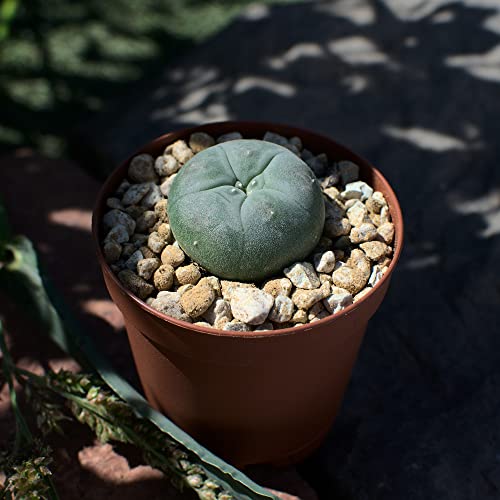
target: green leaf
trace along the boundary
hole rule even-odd
[[[62,299],[53,289],[47,279],[43,279],[39,270],[37,256],[31,243],[26,237],[18,236],[6,245],[13,258],[0,271],[0,288],[6,288],[10,296],[16,296],[17,300],[30,307],[33,312],[52,340],[61,348],[72,356],[82,365],[94,369],[112,390],[131,406],[137,416],[150,420],[157,428],[198,457],[207,476],[216,481],[224,488],[233,493],[238,500],[277,499],[270,492],[255,483],[240,471],[228,464],[205,448],[166,417],[149,406],[148,402],[127,382],[114,371],[110,363],[96,349],[89,338],[81,329],[78,322]]]

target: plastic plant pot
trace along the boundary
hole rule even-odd
[[[105,182],[98,196],[93,215],[93,234],[99,263],[110,295],[123,314],[130,344],[138,373],[146,396],[152,406],[161,411],[197,440],[229,462],[239,467],[261,463],[286,464],[302,460],[319,446],[329,430],[339,410],[369,320],[381,304],[401,253],[403,242],[403,222],[399,203],[389,184],[378,170],[365,160],[329,138],[309,131],[278,124],[254,122],[220,122],[176,131],[159,137],[136,152],[160,156],[167,145],[179,139],[187,140],[194,131],[203,131],[215,137],[233,131],[238,131],[246,138],[261,138],[269,130],[287,137],[299,136],[306,148],[316,154],[326,153],[331,160],[353,160],[360,168],[360,178],[382,193],[386,198],[395,228],[394,254],[388,270],[370,292],[344,310],[318,321],[297,327],[271,331],[239,332],[217,330],[188,323],[168,317],[152,308],[135,296],[123,286],[105,261],[101,248],[103,233],[102,219],[106,209],[106,199],[111,196],[125,176],[130,158],[115,170]]]

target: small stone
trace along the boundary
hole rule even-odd
[[[264,135],[263,139],[261,140],[265,141],[283,146],[285,147],[289,145],[289,142],[287,138],[273,132],[267,131]]]
[[[303,149],[301,152],[301,158],[305,161],[306,161],[314,156],[312,152],[309,150],[305,148],[303,148]]]
[[[215,293],[212,287],[206,284],[197,285],[183,294],[181,298],[181,304],[184,310],[190,317],[195,318],[201,316],[211,305],[215,299]]]
[[[358,269],[361,272],[364,279],[368,280],[371,273],[371,266],[370,261],[363,251],[359,249],[353,249],[348,260],[347,261],[346,265],[350,267]]]
[[[369,284],[372,288],[373,287],[378,283],[383,276],[384,272],[382,267],[379,265],[375,265],[372,270],[372,272],[368,280],[368,286]]]
[[[146,246],[143,246],[139,248],[139,249],[143,255],[144,258],[157,258],[157,256],[150,248]]]
[[[289,321],[292,317],[294,309],[294,305],[292,301],[289,297],[281,295],[277,295],[274,300],[274,304],[269,314],[268,319],[274,322],[279,323],[284,323]]]
[[[129,269],[124,270],[119,272],[118,277],[122,284],[134,294],[143,300],[145,299],[154,292],[154,287],[142,278]]]
[[[291,322],[294,323],[303,324],[307,322],[307,311],[303,309],[298,309],[294,314],[291,319]]]
[[[131,205],[131,206],[124,208],[128,215],[129,215],[135,220],[136,220],[146,211],[145,207],[144,207],[137,205]]]
[[[315,270],[319,273],[331,273],[335,265],[335,256],[332,250],[328,250],[327,252],[315,254],[313,258]]]
[[[150,188],[148,192],[142,199],[140,204],[144,207],[148,209],[154,209],[155,205],[160,201],[164,199],[159,186],[154,183],[150,183]]]
[[[131,242],[133,243],[136,248],[138,248],[146,244],[148,240],[148,235],[143,234],[139,233],[134,233],[131,238]]]
[[[213,326],[214,328],[218,329],[223,330],[226,324],[228,324],[231,320],[226,317],[219,318],[221,319],[216,320]]]
[[[391,222],[391,218],[388,206],[383,206],[380,213],[380,225],[382,225],[388,222]]]
[[[364,223],[359,226],[352,228],[351,233],[350,231],[349,237],[351,242],[356,244],[370,241],[374,240],[377,236],[377,229],[373,224],[369,223]]]
[[[162,223],[158,226],[157,230],[158,234],[163,237],[166,241],[168,243],[172,242],[173,240],[173,236],[170,225],[167,223]]]
[[[296,136],[294,136],[289,139],[289,143],[294,146],[300,151],[303,149],[303,146],[301,138]]]
[[[117,241],[111,240],[105,242],[103,246],[103,251],[105,258],[106,262],[110,264],[116,262],[120,258],[122,251],[122,247]]]
[[[379,214],[384,206],[387,206],[387,203],[383,194],[379,191],[375,191],[372,196],[367,199],[366,204],[367,209],[371,212],[375,214]]]
[[[168,200],[166,199],[162,199],[156,203],[154,207],[154,211],[156,215],[158,221],[164,222],[168,222]]]
[[[289,297],[292,289],[292,285],[291,281],[287,278],[280,278],[276,279],[267,280],[262,288],[262,289],[274,297],[276,297],[279,295]]]
[[[149,306],[151,306],[155,299],[154,297],[148,297],[145,301],[145,303]]]
[[[181,303],[181,298],[179,294],[175,292],[161,292],[153,302],[152,301],[151,307],[162,313],[174,318],[177,319],[188,322],[192,322],[191,318],[184,312]]]
[[[358,199],[353,198],[346,201],[345,202],[344,206],[347,211],[351,207],[356,204],[356,202],[360,203],[362,202]]]
[[[170,154],[165,154],[165,155],[158,157],[155,162],[155,170],[157,174],[161,177],[169,176],[175,173],[180,169],[180,165],[176,158]]]
[[[184,140],[178,140],[170,145],[165,149],[164,155],[168,155],[170,154],[182,165],[189,161],[193,157],[193,153]]]
[[[369,287],[362,289],[358,294],[354,295],[353,302],[357,302],[371,291],[371,288]]]
[[[351,241],[349,237],[350,236],[344,235],[336,239],[334,245],[334,252],[339,250],[344,252],[348,251],[351,247]]]
[[[174,269],[171,265],[167,264],[161,264],[158,268],[154,273],[153,277],[153,281],[155,286],[157,290],[162,291],[168,290],[172,287],[173,283],[174,275]]]
[[[325,200],[325,219],[340,219],[345,217],[345,209],[343,205],[340,201],[331,201]]]
[[[144,258],[143,253],[139,250],[135,250],[128,258],[125,263],[125,267],[131,270],[136,271],[137,265],[138,262]]]
[[[158,268],[162,262],[157,258],[145,258],[137,262],[137,274],[146,280],[149,280],[153,274]]]
[[[321,301],[316,303],[309,309],[307,317],[309,322],[312,322],[317,321],[326,317],[330,315],[329,314],[326,310],[322,302]]]
[[[106,213],[103,218],[103,223],[106,228],[110,229],[120,224],[125,227],[130,237],[133,234],[136,228],[136,223],[132,217],[126,213],[117,209],[113,209]]]
[[[215,139],[207,133],[201,132],[195,132],[190,135],[189,141],[189,146],[195,154],[208,148],[215,144]]]
[[[203,318],[209,322],[210,324],[214,324],[218,322],[223,318],[227,318],[228,321],[232,320],[233,318],[229,301],[222,298],[217,298],[207,310],[203,315]]]
[[[172,184],[174,180],[178,173],[174,173],[176,174],[173,174],[169,177],[161,184],[160,188],[161,192],[164,196],[168,197]]]
[[[320,279],[321,284],[326,283],[324,282],[332,283],[332,281],[331,274],[322,273],[318,273],[318,275]]]
[[[112,209],[122,209],[123,207],[121,202],[119,198],[113,197],[111,197],[107,199],[106,202],[107,207],[111,208]]]
[[[231,310],[234,317],[245,323],[252,325],[257,325],[263,323],[266,319],[273,305],[274,301],[273,297],[268,293],[256,288],[242,287],[234,289],[230,300]]]
[[[195,322],[194,325],[197,326],[201,326],[205,327],[212,328],[212,325],[208,323],[203,321],[198,321],[200,322]]]
[[[323,235],[318,242],[318,243],[315,248],[315,252],[318,253],[322,253],[332,248],[333,243],[332,239],[329,238]]]
[[[388,245],[392,244],[392,243],[394,239],[394,232],[395,234],[394,224],[391,222],[385,222],[378,227],[377,231],[378,235],[382,238],[384,242]]]
[[[320,281],[312,265],[307,262],[298,262],[283,270],[286,277],[290,279],[293,284],[298,288],[310,290],[317,288],[321,285]]]
[[[217,143],[221,143],[230,141],[242,139],[244,137],[238,132],[232,132],[221,135],[217,139]]]
[[[332,186],[331,187],[327,187],[327,188],[323,190],[324,194],[328,196],[331,200],[335,200],[339,199],[340,195],[340,192],[336,187]]]
[[[150,228],[156,223],[156,216],[153,211],[147,210],[137,219],[136,223],[136,227],[137,231],[141,233],[146,232]]]
[[[117,224],[116,226],[112,227],[106,236],[104,241],[106,242],[113,241],[119,244],[125,243],[129,241],[129,234],[127,228],[121,224]]]
[[[363,274],[363,272],[356,268],[345,265],[334,271],[332,275],[332,279],[334,284],[338,287],[343,288],[353,295],[357,293],[364,288],[367,282]]]
[[[156,182],[158,179],[154,169],[154,159],[151,155],[147,154],[141,154],[136,156],[132,159],[128,168],[128,176],[133,182],[140,183],[152,181]]]
[[[234,319],[226,323],[222,329],[226,331],[251,331],[251,327],[248,325],[238,320]]]
[[[162,252],[161,259],[163,264],[168,264],[174,267],[174,268],[180,266],[184,262],[185,258],[185,254],[181,249],[176,246],[172,245],[167,245]]]
[[[331,218],[325,220],[323,234],[330,238],[337,238],[341,236],[344,236],[349,234],[351,230],[351,224],[347,218]]]
[[[241,288],[256,288],[254,284],[250,283],[245,283],[233,281],[223,280],[221,282],[221,287],[222,295],[225,299],[230,301],[233,293],[236,289]]]
[[[148,247],[154,252],[158,254],[162,252],[162,251],[166,245],[166,241],[164,237],[157,232],[151,232],[148,238]]]
[[[347,211],[347,216],[352,226],[359,226],[365,222],[369,222],[367,209],[363,203],[356,199],[354,203]]]
[[[316,177],[320,177],[324,176],[326,169],[328,165],[328,159],[326,154],[322,153],[306,160],[305,161],[311,169],[316,176]]]
[[[122,200],[123,205],[127,206],[139,204],[143,197],[149,192],[150,188],[150,183],[142,183],[140,184],[132,184],[125,193]]]
[[[130,243],[124,243],[122,247],[122,253],[121,257],[124,259],[128,259],[137,249],[135,245]]]
[[[336,261],[340,261],[344,259],[345,255],[345,254],[344,250],[338,249],[333,249],[334,253],[336,260]]]
[[[186,292],[190,290],[195,286],[191,284],[185,284],[187,285],[183,285],[178,288],[177,288],[176,292],[181,296]]]
[[[377,241],[373,241],[360,244],[360,247],[365,253],[368,258],[373,261],[378,261],[384,257],[390,254],[390,248],[385,243]]]
[[[269,331],[274,330],[273,324],[269,321],[267,321],[259,325],[254,328],[254,331]]]
[[[206,284],[209,286],[213,289],[216,296],[219,297],[221,296],[221,284],[218,278],[214,276],[208,276],[201,278],[197,285]]]
[[[337,166],[341,179],[342,184],[346,185],[347,184],[358,180],[359,176],[359,167],[354,163],[350,161],[345,160],[338,162]]]
[[[130,182],[126,179],[124,179],[120,184],[117,189],[116,191],[116,195],[120,197],[123,196],[123,195],[130,186],[131,185]]]
[[[177,280],[181,285],[190,284],[194,285],[201,279],[201,274],[199,268],[194,264],[189,264],[189,265],[178,267],[175,272],[175,276]]]
[[[336,287],[332,287],[331,293],[328,297],[323,300],[323,304],[329,312],[333,314],[346,307],[353,303],[353,297],[351,293],[344,288]]]
[[[369,185],[362,181],[357,181],[346,184],[345,189],[341,194],[341,195],[344,200],[355,199],[359,199],[363,201],[367,200],[373,193],[373,189]]]
[[[293,293],[292,298],[293,303],[298,307],[296,308],[307,310],[311,307],[317,302],[323,299],[330,294],[330,283],[325,281],[320,288],[309,290],[298,289]]]

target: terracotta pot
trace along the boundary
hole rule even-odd
[[[177,131],[159,137],[139,151],[159,156],[168,144],[178,139],[187,139],[193,131],[204,131],[214,136],[237,130],[246,138],[261,138],[266,131],[270,130],[288,137],[300,136],[306,148],[315,153],[326,153],[331,159],[350,159],[361,167],[360,177],[386,196],[395,227],[394,255],[388,271],[370,293],[338,314],[300,327],[264,332],[230,332],[195,326],[166,316],[151,308],[124,288],[104,260],[100,243],[103,237],[102,218],[106,210],[106,198],[110,197],[126,174],[129,159],[112,173],[100,191],[93,215],[93,232],[98,258],[109,293],[123,314],[136,366],[147,398],[153,407],[163,412],[197,440],[229,462],[238,466],[260,463],[289,463],[301,460],[319,446],[331,426],[340,406],[368,322],[383,300],[402,249],[403,237],[403,221],[399,204],[393,191],[380,172],[363,159],[327,137],[304,130],[276,124],[245,122],[222,122]]]

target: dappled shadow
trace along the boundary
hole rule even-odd
[[[230,118],[285,122],[323,132],[358,151],[383,171],[398,194],[406,221],[406,248],[385,302],[372,321],[341,414],[326,444],[302,469],[328,499],[335,490],[341,498],[493,498],[500,489],[491,478],[499,466],[497,451],[500,447],[497,412],[495,387],[499,377],[497,324],[500,295],[500,216],[497,117],[499,113],[499,12],[484,2],[408,2],[359,0],[354,2],[309,3],[269,7],[255,7],[214,39],[190,53],[160,79],[146,84],[142,100],[130,103],[122,114],[100,118],[84,135],[87,144],[109,161],[108,168],[150,139],[177,127]]]

